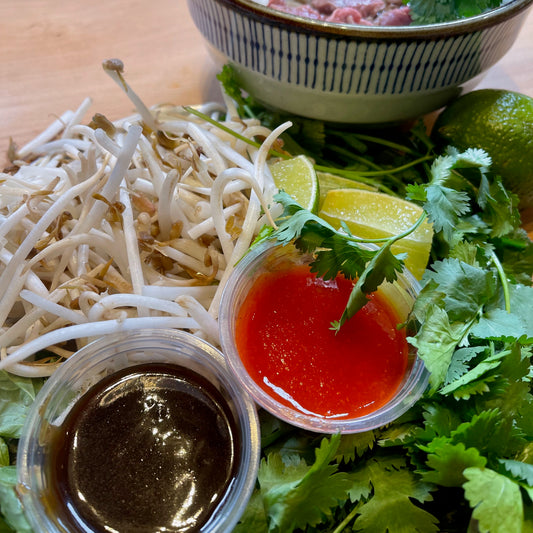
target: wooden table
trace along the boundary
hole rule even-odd
[[[220,98],[220,91],[215,77],[218,70],[208,53],[200,34],[191,20],[185,0],[72,0],[65,2],[46,0],[0,0],[0,165],[4,166],[10,137],[21,147],[67,109],[76,109],[87,96],[95,101],[90,113],[99,112],[114,120],[132,112],[132,104],[102,69],[101,64],[104,59],[117,57],[123,60],[128,81],[147,105],[168,102],[179,104],[192,104]],[[485,77],[481,86],[517,90],[533,97],[533,10],[529,15],[513,48]]]

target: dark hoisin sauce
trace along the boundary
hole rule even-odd
[[[56,510],[55,514],[69,532],[116,532],[121,533],[194,532],[207,522],[220,502],[234,477],[240,442],[236,423],[228,402],[217,388],[206,378],[184,367],[163,363],[149,363],[128,368],[108,376],[88,390],[75,404],[53,437],[52,458],[50,465],[51,485],[49,493],[45,497]]]

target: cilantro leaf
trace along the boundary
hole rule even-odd
[[[343,461],[346,463],[355,460],[356,456],[361,457],[367,450],[371,450],[374,445],[376,436],[372,430],[371,430],[360,433],[346,434],[342,434],[339,447],[336,453],[336,459],[339,463]]]
[[[514,476],[518,480],[526,482],[529,487],[533,487],[533,465],[529,464],[519,461],[508,459],[499,459],[499,462],[504,466],[506,470]]]
[[[501,4],[501,0],[411,0],[409,3],[411,9],[411,13],[413,24],[422,25],[453,21],[462,18],[480,14]]]
[[[424,276],[424,281],[431,280],[435,281],[437,285],[434,289],[443,294],[443,300],[446,311],[452,321],[459,320],[470,320],[477,315],[483,305],[492,298],[496,290],[496,281],[494,275],[489,271],[468,264],[453,258],[449,258],[433,263],[431,270],[427,270]]]
[[[406,467],[404,460],[395,458],[389,459],[372,458],[352,474],[354,485],[350,494],[353,499],[367,498],[371,486],[372,490],[371,496],[358,510],[359,514],[355,521],[355,528],[370,533],[382,533],[386,531],[393,533],[403,531],[421,531],[429,533],[438,531],[435,517],[412,502],[412,498],[422,502],[431,500],[430,485],[420,481],[414,473]]]
[[[414,202],[423,203],[427,201],[427,185],[420,183],[411,183],[406,186],[406,198]]]
[[[487,407],[494,409],[498,409],[501,413],[497,428],[497,433],[491,437],[492,447],[497,445],[501,447],[496,451],[500,457],[510,457],[513,453],[517,453],[524,445],[525,441],[524,436],[532,437],[533,433],[533,397],[530,392],[530,386],[528,382],[520,381],[511,381],[506,387],[502,387],[502,390],[491,398],[489,393],[487,400]]]
[[[284,206],[284,211],[277,221],[278,227],[272,232],[263,232],[264,238],[275,240],[284,245],[294,242],[295,246],[305,252],[313,252],[319,248],[311,265],[311,271],[326,279],[332,279],[340,273],[349,279],[358,278],[352,290],[345,309],[339,320],[332,322],[332,328],[338,331],[341,326],[367,303],[369,294],[373,293],[385,281],[391,282],[397,279],[397,274],[403,270],[403,255],[395,256],[390,249],[393,243],[411,231],[390,238],[380,247],[373,249],[358,245],[365,240],[353,237],[348,231],[337,231],[328,223],[302,207],[283,191],[273,197]]]
[[[467,449],[463,443],[454,444],[446,440],[439,439],[424,448],[428,452],[427,465],[431,470],[421,472],[422,479],[427,482],[449,487],[460,486],[466,481],[463,472],[466,468],[473,467],[483,467],[487,464],[487,459],[480,455],[479,451],[473,447]]]
[[[473,509],[473,516],[478,522],[480,532],[503,533],[522,530],[523,516],[523,503],[519,485],[510,479],[488,468],[481,468],[473,467],[465,470],[464,474],[468,481],[463,485],[466,497]]]
[[[495,361],[487,362],[475,370],[466,370],[462,373],[470,372],[467,376],[454,379],[456,383],[452,384],[450,371],[456,348],[467,342],[468,336],[477,331],[478,337],[487,325],[487,318],[481,318],[482,327],[477,325],[486,308],[491,309],[498,300],[498,287],[495,274],[489,270],[469,264],[454,258],[447,258],[432,265],[431,270],[427,270],[423,278],[424,286],[414,306],[414,314],[422,325],[414,338],[408,340],[419,350],[419,354],[432,374],[430,381],[433,393],[443,382],[445,385],[444,394],[450,393],[463,387],[499,365]],[[518,301],[517,306],[527,306],[531,303]],[[499,334],[490,338],[502,339],[501,330]],[[516,317],[513,321],[521,323],[523,319]],[[452,367],[452,373],[457,371],[457,367]]]
[[[429,221],[433,223],[434,230],[437,232],[442,231],[446,240],[451,241],[458,221],[458,217],[468,211],[467,198],[467,194],[442,185],[430,184],[426,190],[427,200],[424,208],[428,214]]]
[[[511,342],[516,339],[523,344],[533,344],[533,330],[531,321],[527,321],[526,317],[508,313],[503,309],[492,309],[479,319],[479,323],[473,327],[471,333],[478,338],[497,340],[506,340]]]
[[[482,219],[489,224],[491,235],[494,237],[500,237],[511,233],[519,225],[520,217],[517,207],[518,201],[517,197],[505,189],[500,179],[496,179],[491,185],[484,175],[477,199],[478,203],[483,210]]]
[[[497,379],[493,376],[488,376],[481,380],[471,381],[459,387],[453,391],[453,396],[458,400],[467,400],[477,395],[482,395],[490,392],[492,382]]]
[[[374,255],[365,270],[360,276],[351,292],[346,307],[341,316],[340,320],[336,323],[335,328],[338,331],[340,327],[360,309],[367,303],[368,299],[367,295],[376,291],[381,284],[386,280],[391,282],[397,279],[397,273],[402,271],[403,265],[402,261],[395,257],[390,250],[392,242],[388,242],[379,249]]]
[[[501,363],[501,359],[508,355],[509,351],[503,350],[495,354],[490,355],[484,359],[471,369],[466,372],[460,377],[442,388],[440,392],[443,394],[448,394],[467,384],[476,380],[488,372],[498,367]]]
[[[406,423],[407,424],[393,424],[385,429],[382,429],[380,433],[380,437],[378,441],[379,446],[386,448],[387,447],[394,447],[402,445],[407,445],[415,441],[420,429],[418,425]]]
[[[352,242],[347,241],[343,236],[334,235],[320,243],[325,249],[316,251],[316,259],[311,266],[311,271],[315,273],[326,280],[333,279],[341,272],[347,279],[355,279],[365,271],[366,266],[373,258],[376,254],[376,250],[368,250],[363,248]]]
[[[457,229],[464,220],[467,213],[477,212],[478,207],[486,208],[484,215],[488,221],[480,221],[486,228],[490,222],[494,224],[494,235],[503,234],[515,227],[516,210],[513,206],[513,199],[500,184],[490,184],[486,178],[487,168],[491,161],[489,156],[483,150],[475,149],[468,149],[463,152],[450,148],[447,154],[435,158],[430,170],[430,180],[423,190],[420,186],[407,188],[408,197],[421,201],[436,232],[440,232],[445,242],[453,244],[457,237]],[[477,181],[477,189],[475,185],[471,181]],[[502,224],[496,228],[495,222]],[[477,196],[473,193],[477,190]]]
[[[462,422],[456,411],[446,406],[439,404],[427,404],[423,412],[424,426],[425,431],[424,436],[431,435],[431,439],[434,436],[450,436],[452,431]]]
[[[448,370],[444,385],[447,386],[459,379],[462,376],[468,372],[469,368],[466,363],[478,355],[486,350],[486,346],[470,346],[456,350],[453,355]]]
[[[532,369],[531,364],[532,346],[523,346],[518,343],[512,343],[508,345],[510,352],[502,362],[500,369],[503,376],[510,382],[522,382],[529,381],[531,369]]]
[[[502,417],[501,411],[496,408],[489,410],[485,410],[473,416],[471,420],[464,422],[455,429],[451,435],[452,442],[457,443],[462,443],[468,448],[475,448],[485,455],[489,454],[496,455],[505,455],[508,450],[508,445],[509,429]]]
[[[430,392],[435,392],[445,379],[456,347],[470,329],[470,323],[459,322],[451,323],[445,310],[433,304],[426,311],[425,319],[415,337],[409,337],[408,341],[418,349],[418,355],[424,362],[430,374],[429,382],[430,386]]]
[[[470,209],[469,202],[469,195],[465,192],[456,190],[445,185],[446,180],[450,177],[453,169],[458,160],[458,156],[447,155],[436,158],[432,165],[430,170],[432,178],[426,187],[424,208],[428,215],[428,220],[433,223],[434,230],[438,232],[442,231],[446,240],[450,241],[453,237],[453,233],[460,215],[467,213]]]
[[[331,509],[347,498],[347,494],[351,484],[347,474],[342,472],[338,472],[338,466],[331,463],[337,451],[340,440],[340,434],[336,434],[329,439],[324,438],[316,452],[316,461],[308,467],[302,459],[297,459],[291,464],[284,463],[280,454],[273,453],[269,455],[267,460],[262,461],[258,477],[263,501],[270,523],[285,532],[290,533],[296,529],[318,524],[326,517],[331,516]]]
[[[233,533],[248,533],[252,531],[255,533],[268,533],[269,530],[263,500],[260,491],[256,489],[253,493],[239,522],[233,530]]]
[[[480,250],[479,246],[473,243],[464,240],[460,240],[450,249],[449,253],[449,257],[475,267],[479,267],[480,265],[478,259],[479,254]]]
[[[533,287],[529,287],[522,285],[510,285],[510,297],[512,314],[500,308],[492,308],[480,318],[479,323],[472,328],[472,334],[479,338],[512,341],[517,340],[523,344],[532,344],[533,342],[533,310]]]

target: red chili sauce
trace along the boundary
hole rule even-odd
[[[236,343],[239,354],[246,369],[254,381],[271,396],[281,403],[305,413],[331,418],[352,418],[373,412],[386,403],[395,393],[404,375],[407,364],[408,347],[404,330],[396,327],[400,321],[391,305],[378,293],[374,293],[367,305],[341,327],[337,334],[329,328],[331,322],[340,318],[352,288],[352,282],[340,276],[333,280],[325,281],[311,273],[308,266],[302,265],[293,269],[262,274],[253,285],[238,313],[236,325]]]

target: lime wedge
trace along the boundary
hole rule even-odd
[[[353,235],[367,239],[373,239],[390,237],[406,231],[416,222],[423,212],[421,207],[405,200],[374,191],[358,189],[339,189],[328,191],[318,215],[335,227],[340,229],[341,221],[345,222]],[[395,254],[404,252],[408,254],[404,265],[416,278],[420,279],[427,265],[432,244],[433,232],[432,225],[425,221],[417,230],[394,244],[391,249]]]
[[[353,188],[369,190],[376,190],[376,188],[370,185],[330,173],[318,171],[317,174],[319,185],[320,197],[319,202],[321,206],[328,192],[335,189],[349,189]]]
[[[301,155],[290,159],[284,160],[278,160],[270,165],[270,169],[276,186],[281,190],[288,194],[304,208],[316,214],[318,210],[320,194],[319,193],[319,184],[316,172],[310,159],[305,156]]]

